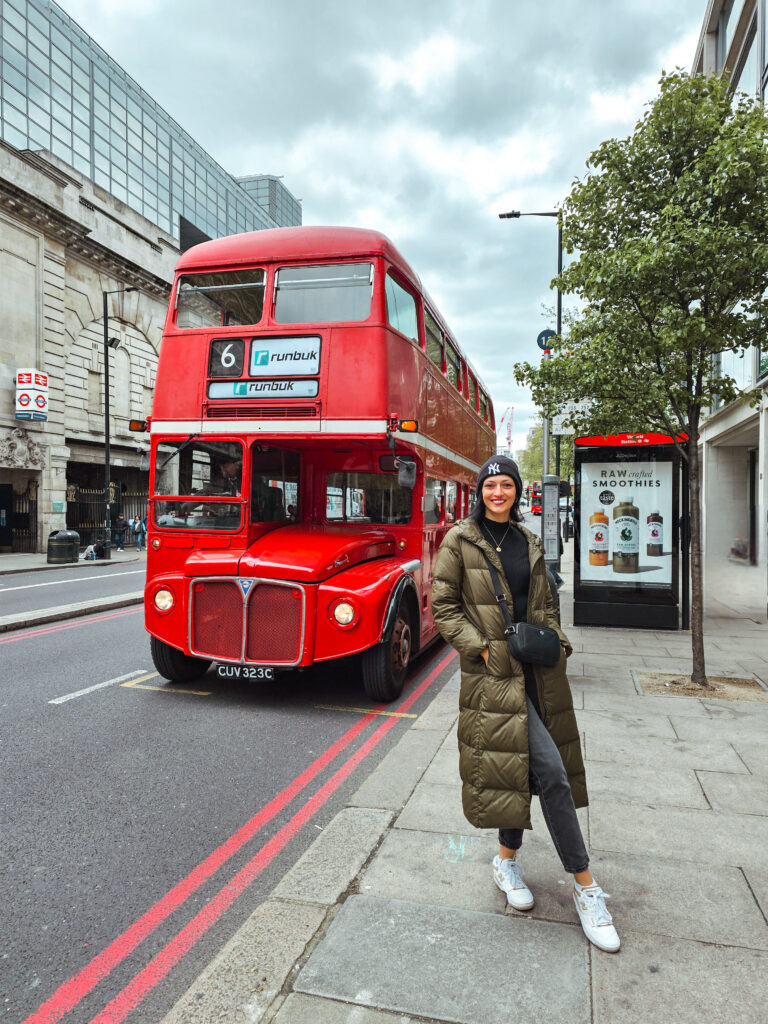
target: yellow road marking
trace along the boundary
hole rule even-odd
[[[321,704],[313,706],[317,709],[340,711],[402,718],[409,718],[414,719],[418,717],[418,714],[403,713],[365,708],[327,705]],[[126,686],[132,684],[122,684]]]
[[[141,676],[134,680],[129,681],[120,685],[126,687],[147,690],[152,690],[161,692],[202,696],[210,696],[213,691],[196,691],[169,686],[159,686],[143,685],[146,680],[158,678],[158,673],[154,672]]]

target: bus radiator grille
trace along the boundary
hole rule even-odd
[[[302,593],[299,588],[273,585],[261,583],[256,587],[249,600],[247,615],[247,633],[246,660],[265,663],[297,663],[300,659],[300,647],[302,628]]]
[[[240,589],[234,581],[197,581],[192,586],[193,609],[192,618],[192,647],[195,652],[215,659],[219,658],[240,661],[242,645],[243,601]]]

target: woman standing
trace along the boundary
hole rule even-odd
[[[432,595],[433,616],[442,635],[460,653],[461,683],[458,736],[464,814],[477,829],[499,828],[499,853],[493,860],[493,879],[516,910],[531,910],[535,899],[524,882],[518,855],[525,829],[531,829],[530,794],[538,795],[550,835],[565,870],[574,876],[574,902],[586,937],[600,949],[615,953],[621,944],[605,904],[606,895],[594,880],[575,809],[588,804],[584,767],[565,663],[572,650],[554,615],[540,539],[520,525],[519,500],[523,487],[516,462],[504,456],[494,456],[480,470],[477,481],[477,501],[471,513],[445,536],[436,562]],[[551,667],[516,661],[509,652],[503,619],[486,557],[497,568],[513,620],[555,628],[561,643],[560,663]]]

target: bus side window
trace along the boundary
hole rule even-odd
[[[399,284],[388,271],[386,278],[385,294],[388,322],[397,330],[418,344],[419,342],[416,300],[413,295]]]
[[[457,518],[457,496],[459,489],[456,482],[450,481],[446,483],[446,495],[445,518],[446,523],[451,524],[455,522]]]
[[[424,317],[426,344],[426,351],[429,358],[436,366],[442,369],[443,361],[443,342],[442,333],[436,321],[425,305],[424,310]]]
[[[424,525],[432,525],[441,523],[443,519],[444,506],[445,502],[445,485],[443,481],[428,476],[425,481]]]

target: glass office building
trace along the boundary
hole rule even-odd
[[[180,241],[182,248],[202,239],[264,228],[301,224],[301,206],[277,177],[260,175],[237,179],[227,172],[52,0],[1,0],[0,129],[4,141],[19,149],[48,150]]]

